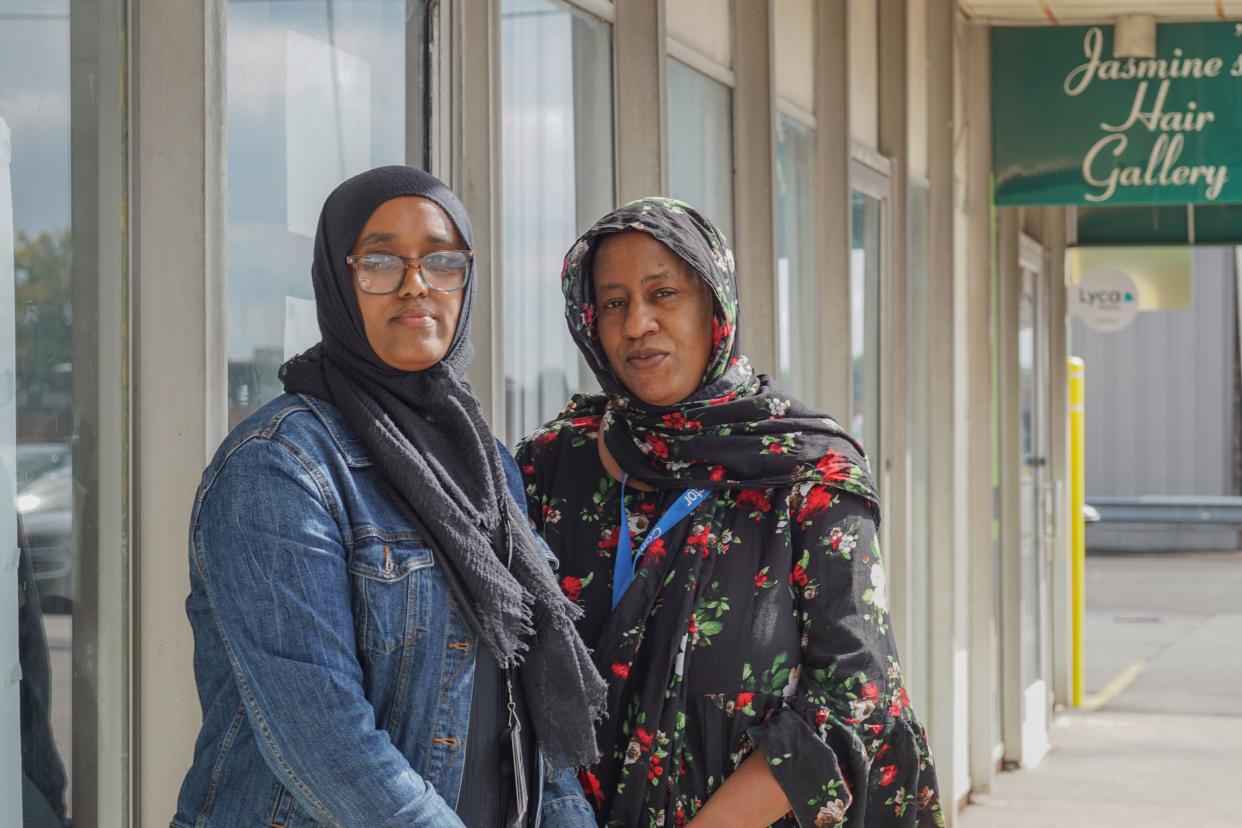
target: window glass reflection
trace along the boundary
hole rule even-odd
[[[777,241],[777,291],[779,376],[781,386],[791,394],[813,404],[821,404],[818,382],[822,344],[819,316],[819,281],[816,269],[817,251],[814,204],[816,175],[815,154],[815,131],[782,113],[778,118]]]
[[[613,142],[611,26],[553,0],[503,0],[501,22],[503,250],[505,318],[503,360],[505,381],[506,439],[510,446],[558,413],[572,394],[597,387],[568,334],[559,278],[565,254],[578,235],[613,207]]]
[[[687,201],[718,225],[731,243],[734,237],[732,91],[729,87],[716,81],[676,60],[668,60],[669,188],[671,196]]]
[[[852,377],[850,429],[863,443],[873,463],[879,455],[880,296],[882,201],[856,191],[852,195],[852,238],[850,284],[850,326]]]
[[[276,373],[284,360],[319,341],[310,274],[313,240],[323,199],[345,178],[375,166],[406,162],[406,2],[395,0],[230,0],[228,7],[228,371],[230,428],[283,391]]]
[[[104,180],[120,180],[118,168],[105,168],[101,159],[118,160],[121,134],[103,126],[119,121],[121,109],[112,84],[123,74],[108,63],[122,23],[103,6],[82,7],[64,0],[0,0],[0,580],[0,769],[0,824],[42,828],[98,821],[102,782],[121,759],[119,752],[105,756],[95,738],[102,708],[120,694],[115,681],[104,679],[97,655],[110,651],[118,640],[102,630],[123,596],[99,587],[123,565],[123,543],[101,537],[100,491],[118,492],[125,484],[119,475],[102,480],[101,456],[121,456],[126,441],[121,431],[101,424],[101,387],[123,395],[122,379],[107,372],[120,335],[116,285],[122,271],[108,253],[120,238],[117,194],[101,195]],[[108,664],[108,676],[123,677],[124,666]]]

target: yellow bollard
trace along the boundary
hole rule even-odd
[[[1085,555],[1086,551],[1084,509],[1085,498],[1085,363],[1080,357],[1070,357],[1068,362],[1069,388],[1070,488],[1071,553],[1072,557],[1071,579],[1072,647],[1072,705],[1082,708],[1084,701]]]

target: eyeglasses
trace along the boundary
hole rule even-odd
[[[348,255],[345,260],[352,270],[360,290],[364,293],[376,295],[390,294],[399,290],[404,283],[406,271],[413,266],[428,289],[439,292],[455,292],[465,287],[468,282],[473,252],[452,250],[432,252],[422,257],[410,258],[387,254]]]

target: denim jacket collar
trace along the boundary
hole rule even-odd
[[[332,439],[350,467],[355,468],[364,468],[372,465],[372,461],[359,439],[345,421],[342,414],[333,406],[315,397],[299,393],[298,398],[307,406],[324,425]]]

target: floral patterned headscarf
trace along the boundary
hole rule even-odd
[[[721,231],[688,203],[669,198],[647,197],[621,207],[598,221],[569,249],[561,275],[570,332],[604,390],[603,395],[577,395],[560,419],[603,414],[602,434],[608,448],[628,475],[659,488],[676,489],[690,486],[713,489],[753,488],[807,482],[824,483],[865,497],[878,512],[878,499],[863,450],[832,418],[780,392],[766,375],[756,374],[746,356],[740,352],[737,283],[733,255]],[[651,407],[632,394],[612,371],[596,329],[593,265],[595,251],[607,236],[626,231],[641,231],[660,241],[691,266],[713,293],[715,308],[712,325],[712,349],[699,390],[680,402],[666,407]]]

